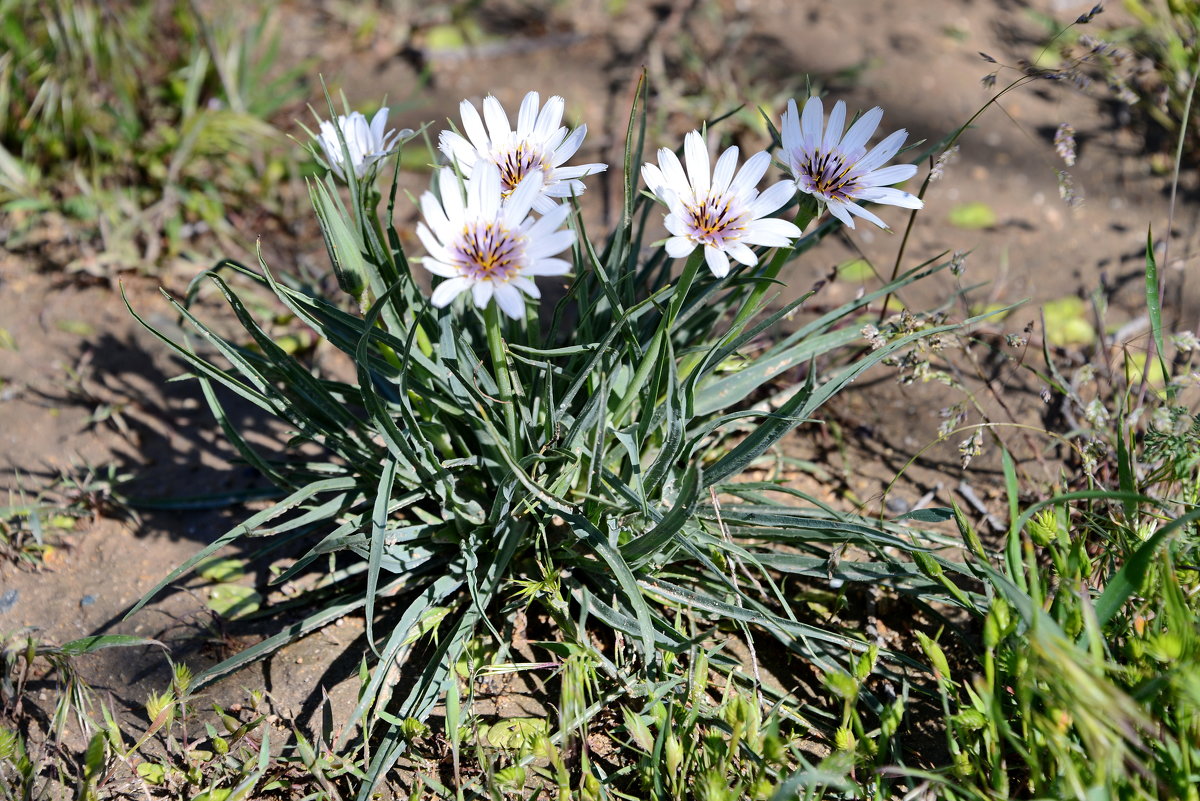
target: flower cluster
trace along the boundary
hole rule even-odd
[[[585,192],[584,178],[606,171],[606,163],[567,164],[581,148],[588,129],[561,125],[566,101],[555,95],[542,104],[538,92],[528,92],[519,107],[515,129],[499,100],[491,96],[484,99],[481,112],[467,99],[460,104],[462,131],[444,130],[438,137],[439,148],[448,165],[438,172],[434,189],[419,198],[423,219],[416,231],[427,251],[422,266],[443,280],[434,287],[431,302],[440,309],[467,291],[479,309],[494,301],[505,314],[517,320],[525,317],[525,297],[541,297],[533,277],[566,275],[572,264],[560,255],[575,243],[574,231],[563,228],[571,211],[566,201]],[[821,98],[811,97],[800,112],[791,100],[781,120],[782,161],[790,176],[758,189],[772,162],[769,151],[754,152],[739,168],[739,147],[728,147],[713,164],[702,133],[693,131],[684,138],[683,161],[669,147],[658,150],[656,163],[645,163],[640,172],[650,193],[668,209],[662,222],[670,236],[663,243],[670,258],[684,258],[700,247],[711,274],[719,279],[728,276],[734,264],[756,267],[764,249],[790,248],[803,231],[792,221],[771,216],[805,194],[845,225],[854,229],[856,217],[887,229],[883,220],[858,204],[865,202],[920,209],[922,200],[893,186],[911,178],[918,168],[912,164],[887,165],[906,141],[907,132],[899,129],[868,150],[866,146],[881,122],[882,109],[873,107],[846,128],[847,105],[838,100],[826,120]],[[344,179],[345,154],[359,178],[412,132],[386,133],[386,107],[368,123],[359,112],[321,123],[319,141],[331,170]]]

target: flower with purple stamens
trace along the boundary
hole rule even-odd
[[[339,115],[335,121],[320,120],[317,140],[321,147],[329,167],[341,179],[346,180],[343,163],[345,154],[341,141],[345,141],[351,169],[358,178],[362,178],[373,164],[386,156],[399,144],[414,136],[411,129],[385,131],[387,123],[388,107],[382,107],[373,117],[369,125],[363,114],[356,111],[346,115]]]
[[[480,159],[493,163],[499,170],[503,195],[507,197],[527,176],[540,175],[542,189],[532,207],[540,213],[547,213],[558,204],[558,200],[580,195],[585,188],[581,178],[606,171],[608,165],[601,163],[564,166],[581,146],[588,130],[584,124],[571,131],[560,125],[566,104],[562,97],[552,96],[539,111],[540,97],[537,92],[528,92],[520,107],[515,131],[511,128],[509,119],[499,101],[491,95],[484,99],[482,118],[473,104],[464,99],[459,105],[465,136],[452,131],[443,131],[439,137],[439,149],[467,177]]]
[[[884,112],[877,106],[864,114],[843,134],[847,108],[843,101],[836,102],[826,125],[822,100],[814,96],[807,101],[801,116],[793,99],[782,118],[781,133],[784,161],[794,177],[798,189],[814,196],[827,207],[830,213],[850,228],[855,228],[854,216],[860,217],[886,229],[887,225],[877,216],[858,205],[857,200],[916,209],[923,208],[923,202],[913,194],[891,187],[912,177],[917,171],[916,165],[906,164],[884,166],[900,149],[907,137],[907,131],[903,129],[894,132],[868,152],[865,146],[880,123]]]
[[[574,232],[561,227],[571,210],[565,205],[556,205],[536,221],[529,212],[541,192],[542,175],[535,173],[523,179],[504,198],[500,167],[482,159],[473,166],[464,197],[459,178],[452,168],[443,168],[437,178],[441,199],[428,190],[419,198],[424,221],[417,225],[417,233],[428,253],[421,264],[432,273],[445,279],[435,287],[430,300],[435,307],[446,307],[462,292],[470,290],[476,307],[484,309],[493,298],[504,313],[515,320],[526,316],[523,294],[537,299],[541,295],[532,278],[536,276],[557,276],[570,272],[571,263],[556,256],[574,243]]]
[[[725,150],[712,168],[707,147],[700,133],[694,130],[685,137],[686,174],[677,156],[667,147],[658,151],[658,165],[647,163],[642,167],[642,175],[649,189],[669,207],[663,223],[672,236],[666,240],[665,249],[672,258],[683,258],[702,245],[709,269],[719,279],[730,272],[730,257],[748,267],[757,264],[758,258],[750,246],[787,247],[802,233],[796,225],[786,220],[765,217],[782,207],[794,196],[795,188],[791,181],[780,181],[759,194],[757,186],[772,161],[766,150],[754,155],[737,171],[739,149],[735,146]]]

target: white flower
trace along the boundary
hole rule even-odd
[[[677,156],[667,147],[658,151],[658,166],[647,162],[642,169],[642,176],[650,190],[669,207],[664,224],[671,236],[666,240],[665,249],[672,258],[686,257],[699,245],[704,247],[705,259],[712,273],[718,278],[726,276],[730,269],[729,256],[748,267],[757,264],[757,256],[749,246],[787,247],[803,232],[791,222],[780,219],[762,219],[787,203],[796,194],[792,181],[780,181],[759,194],[757,185],[770,165],[772,157],[765,151],[756,153],[735,173],[739,152],[736,146],[728,148],[711,168],[708,150],[700,133],[694,130],[685,137],[686,174]]]
[[[489,95],[483,102],[483,120],[473,104],[466,100],[459,103],[465,137],[452,131],[443,131],[439,137],[439,149],[467,177],[480,159],[493,163],[499,170],[503,194],[506,198],[528,175],[540,175],[542,189],[533,206],[539,213],[548,213],[556,204],[555,199],[581,195],[585,187],[580,178],[606,171],[607,164],[593,163],[567,167],[562,165],[579,150],[587,131],[585,124],[571,131],[560,125],[565,106],[563,97],[552,96],[540,110],[538,92],[528,92],[519,109],[516,130],[512,130],[504,109],[495,97]]]
[[[781,132],[784,160],[795,178],[798,189],[813,195],[826,204],[830,213],[850,228],[855,228],[853,216],[858,216],[883,228],[888,227],[879,217],[857,205],[855,201],[865,201],[917,209],[924,203],[914,195],[889,186],[912,178],[918,168],[911,164],[883,165],[897,153],[908,136],[904,129],[894,132],[868,152],[865,146],[878,126],[884,112],[878,106],[863,114],[843,136],[847,105],[842,100],[836,103],[823,130],[824,116],[822,101],[814,96],[806,102],[801,116],[793,99],[782,118]]]
[[[535,221],[529,214],[535,200],[541,193],[541,175],[536,173],[523,180],[503,199],[501,171],[494,163],[480,160],[473,166],[464,197],[458,176],[452,168],[443,168],[439,175],[440,200],[429,190],[419,200],[424,219],[417,227],[417,233],[429,254],[421,262],[432,274],[446,278],[432,292],[431,302],[438,308],[445,307],[464,291],[470,290],[477,308],[485,308],[493,296],[502,311],[516,320],[525,317],[523,293],[535,299],[541,295],[531,278],[535,276],[557,276],[570,272],[570,262],[554,257],[573,244],[575,232],[560,228],[571,210],[565,205],[558,205]]]
[[[385,156],[399,143],[411,137],[414,132],[410,129],[384,132],[387,123],[388,107],[383,107],[374,116],[369,125],[364,115],[356,111],[347,116],[339,114],[336,123],[321,119],[318,140],[327,162],[334,173],[342,180],[346,178],[343,168],[343,150],[338,135],[339,127],[345,142],[354,174],[361,179],[370,166]]]

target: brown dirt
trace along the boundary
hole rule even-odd
[[[429,51],[400,35],[409,21],[380,12],[374,33],[354,37],[337,7],[298,1],[281,6],[291,53],[315,58],[331,87],[344,89],[352,104],[370,104],[386,92],[404,126],[457,116],[457,101],[493,92],[510,107],[529,89],[567,96],[569,115],[590,125],[586,158],[618,164],[628,104],[643,63],[669,113],[656,110],[652,122],[673,137],[700,122],[680,109],[697,102],[696,84],[723,87],[723,75],[759,75],[754,97],[783,98],[787,86],[799,94],[809,73],[854,107],[884,106],[886,130],[905,126],[916,139],[936,140],[968,118],[987,98],[978,81],[988,70],[977,50],[1009,63],[1037,54],[1026,10],[1036,7],[1071,19],[1091,3],[933,0],[922,2],[779,0],[641,4],[578,0],[543,14],[534,3],[506,2],[487,8],[484,23],[500,33],[475,46]],[[907,251],[905,267],[945,251],[972,250],[964,283],[989,282],[971,294],[972,302],[1033,300],[995,329],[1016,332],[1038,319],[1038,302],[1110,286],[1111,321],[1123,322],[1142,314],[1140,280],[1147,226],[1160,242],[1167,223],[1166,180],[1150,171],[1133,134],[1116,125],[1097,91],[1085,95],[1048,82],[1017,92],[977,121],[943,180],[932,187]],[[234,466],[194,382],[166,383],[184,370],[164,347],[132,320],[116,291],[74,283],[59,270],[65,258],[40,250],[0,254],[0,324],[18,344],[0,355],[0,487],[37,491],[62,472],[114,463],[137,476],[128,491],[143,498],[216,493],[260,484],[244,467]],[[44,568],[35,571],[0,562],[0,594],[18,593],[0,613],[0,633],[31,626],[42,639],[61,643],[89,633],[135,633],[167,642],[174,657],[202,667],[217,658],[199,580],[186,580],[128,621],[121,615],[154,582],[245,514],[238,510],[142,513],[141,521],[104,519],[82,524]],[[934,439],[946,393],[940,386],[899,387],[881,371],[839,399],[829,412],[846,436],[841,446],[831,433],[801,432],[795,452],[820,458],[860,500],[875,499],[911,456]],[[362,636],[360,620],[347,620],[226,681],[213,695],[228,702],[246,687],[267,687],[283,717],[310,720],[324,687],[342,711],[352,702],[357,658],[336,658]],[[83,672],[127,710],[138,710],[148,691],[165,686],[164,657],[160,651],[112,649],[80,660]],[[889,273],[900,235],[862,228],[824,243],[797,264],[780,301],[789,300],[860,251]],[[1167,279],[1182,290],[1169,298],[1168,316],[1191,326],[1198,310],[1196,281],[1183,281],[1196,248],[1198,207],[1186,191],[1175,220]],[[963,475],[951,442],[930,450],[892,493],[902,509],[932,490],[932,505],[946,504]],[[1051,136],[1062,120],[1079,131],[1080,161],[1072,174],[1086,202],[1072,209],[1059,202]],[[1012,365],[992,387],[970,378],[983,403],[1001,417],[998,396],[1020,421],[1040,420],[1041,400],[1015,381]],[[156,325],[173,330],[173,316],[150,282],[134,278],[125,285],[131,305]],[[994,208],[999,222],[985,231],[966,231],[947,223],[952,206],[982,200]],[[325,262],[322,247],[310,238],[270,244],[281,268]],[[916,309],[946,300],[953,280],[944,274],[903,296]],[[611,220],[619,169],[591,189],[598,219]],[[855,295],[860,285],[837,281],[823,289],[817,301],[833,306]],[[159,277],[178,294],[198,265],[184,265]],[[966,474],[986,498],[990,462]],[[881,214],[902,231],[906,215],[886,207]],[[119,414],[95,423],[96,410],[108,407]],[[236,415],[253,422],[254,411],[234,405]],[[263,231],[245,230],[248,242]],[[432,78],[422,87],[420,68]]]

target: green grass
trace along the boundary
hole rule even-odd
[[[289,210],[279,189],[296,169],[285,136],[269,122],[280,110],[303,99],[298,71],[282,72],[276,66],[280,39],[272,17],[220,14],[206,21],[187,0],[158,3],[2,0],[0,10],[0,207],[18,223],[12,247],[48,212],[56,212],[75,229],[102,242],[104,256],[98,263],[82,266],[103,278],[141,264],[147,269],[186,252],[211,250],[213,241],[228,250],[238,239],[227,210],[252,203],[276,214]]]

